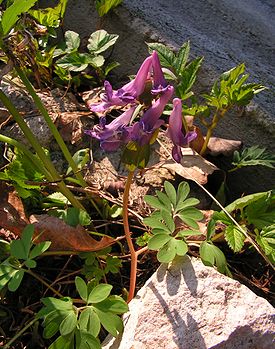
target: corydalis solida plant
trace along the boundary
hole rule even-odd
[[[100,141],[100,148],[106,151],[115,151],[122,146],[124,146],[122,160],[128,168],[129,172],[125,186],[123,198],[123,221],[125,234],[131,257],[131,264],[130,287],[128,297],[128,302],[133,298],[135,289],[138,255],[143,252],[143,249],[136,251],[132,242],[128,219],[128,210],[129,192],[135,169],[145,167],[149,159],[150,151],[150,145],[154,142],[160,128],[165,122],[161,118],[165,107],[172,98],[174,93],[174,87],[168,84],[165,80],[157,53],[154,51],[151,56],[147,57],[140,67],[134,80],[115,91],[109,82],[104,82],[105,92],[102,96],[102,102],[90,105],[90,109],[95,112],[103,113],[107,113],[110,108],[126,106],[131,107],[107,125],[106,122],[106,117],[102,116],[98,124],[91,130],[85,132]],[[180,147],[186,145],[196,137],[196,132],[183,132],[182,111],[181,99],[176,98],[173,102],[174,107],[170,117],[169,128],[167,134],[171,139],[174,145],[172,154],[175,161],[180,162],[181,158],[181,152]],[[141,103],[142,95],[147,88],[148,84],[151,88],[150,102],[149,107]],[[136,109],[140,111],[136,114],[142,114],[139,120],[132,123]]]

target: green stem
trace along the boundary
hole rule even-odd
[[[15,65],[15,68],[19,76],[30,94],[34,101],[37,107],[44,118],[49,128],[56,140],[65,158],[72,169],[74,174],[83,188],[87,187],[87,184],[84,179],[76,164],[59,132],[56,127],[54,123],[50,117],[47,110],[40,99],[32,85],[25,74],[19,66]],[[97,205],[93,199],[90,197],[88,198],[100,216],[102,217],[102,213]]]
[[[133,298],[134,296],[136,282],[137,266],[137,254],[134,248],[129,227],[128,212],[128,205],[130,188],[132,180],[134,175],[134,171],[130,171],[128,175],[127,180],[125,186],[123,197],[123,220],[125,236],[129,249],[131,261],[130,280],[130,284],[127,302],[129,303]]]
[[[29,269],[24,269],[24,271],[32,276],[42,283],[42,284],[52,291],[52,292],[58,296],[58,297],[63,298],[63,296],[60,292],[56,290],[49,284],[38,275]]]
[[[43,163],[45,167],[51,176],[50,180],[58,182],[57,184],[61,193],[64,194],[74,207],[85,210],[81,204],[74,196],[71,192],[66,186],[62,179],[59,175],[54,166],[46,154],[44,150],[40,145],[37,139],[32,132],[13,104],[1,89],[0,92],[0,99],[4,105],[9,111],[19,126],[31,145]]]
[[[200,153],[201,156],[204,156],[207,149],[207,147],[213,131],[217,125],[219,121],[224,115],[227,110],[228,109],[219,110],[218,108],[215,113],[212,121],[207,130],[207,133],[201,150]]]
[[[38,321],[38,318],[35,318],[33,319],[24,326],[20,331],[16,333],[16,335],[7,342],[3,347],[3,349],[7,349],[10,348],[10,347],[14,341],[15,341],[30,327],[36,322]]]
[[[16,65],[15,64],[15,68],[17,73],[21,79],[34,101],[37,107],[44,118],[48,126],[56,140],[60,148],[63,153],[65,158],[72,169],[76,177],[80,182],[82,187],[88,186],[87,185],[81,174],[66,145],[60,134],[57,129],[54,123],[50,117],[47,110],[43,104],[41,100],[35,91],[35,90],[25,74],[21,69],[21,68]]]

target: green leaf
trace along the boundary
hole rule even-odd
[[[52,7],[47,8],[43,9],[33,10],[29,10],[28,13],[37,20],[40,24],[45,26],[48,27],[52,27],[56,28],[60,25],[60,21],[64,16],[68,0],[59,0],[59,1],[58,5],[52,8]]]
[[[271,193],[270,191],[266,192],[263,192],[251,194],[240,198],[236,200],[229,205],[225,207],[225,210],[230,213],[235,210],[240,209],[240,210],[252,203],[256,201],[261,198],[265,197]]]
[[[167,195],[173,206],[174,207],[176,206],[177,196],[177,195],[176,191],[174,187],[170,182],[166,181],[164,183],[164,187]]]
[[[49,347],[48,349],[73,349],[72,344],[72,338],[69,337],[59,336]]]
[[[123,299],[122,297],[115,295],[111,295],[113,296],[109,296],[108,298],[101,302],[96,304],[96,308],[104,312],[110,312],[116,314],[121,314],[126,313],[129,309],[127,304]]]
[[[206,238],[208,242],[215,233],[216,222],[215,219],[211,218],[209,222],[208,221],[207,229],[207,233]]]
[[[28,258],[33,259],[42,254],[50,247],[51,243],[50,241],[45,241],[40,243],[35,246],[34,247],[31,251]]]
[[[105,67],[104,72],[105,77],[114,69],[119,66],[120,66],[120,63],[119,63],[115,61],[110,63]]]
[[[177,74],[180,75],[184,69],[187,63],[189,57],[190,49],[190,42],[188,41],[182,45],[177,55],[176,63],[175,66]]]
[[[225,239],[227,242],[230,248],[235,252],[240,252],[244,244],[245,237],[243,233],[235,226],[234,225],[230,225],[226,227],[225,232]]]
[[[199,231],[193,230],[180,230],[175,237],[184,238],[182,237],[192,236],[201,235],[203,234]]]
[[[96,308],[95,309],[97,314],[103,327],[110,333],[115,337],[123,330],[123,324],[122,320],[118,316],[108,312],[103,312],[100,310]]]
[[[75,51],[79,48],[80,44],[80,37],[78,33],[69,30],[65,32],[65,36],[66,46],[67,46],[66,51],[70,52]]]
[[[259,199],[258,200],[251,203],[246,207],[245,212],[249,224],[253,224],[256,228],[261,229],[267,226],[269,226],[273,224],[275,220],[275,195],[269,192],[266,196]]]
[[[120,259],[119,258],[115,256],[110,256],[109,254],[106,259],[106,265],[104,271],[106,274],[110,272],[114,274],[118,273],[120,268],[122,267],[122,263]]]
[[[264,228],[256,237],[256,241],[262,249],[271,262],[275,264],[275,226],[274,224],[272,225]]]
[[[216,266],[219,272],[223,273],[227,273],[228,271],[227,266],[226,259],[222,251],[216,246],[211,243],[205,241],[200,244],[200,256],[204,264],[208,266]]]
[[[161,213],[163,219],[165,224],[168,228],[170,233],[173,233],[175,229],[175,225],[173,217],[171,212],[168,212],[164,210],[162,210]]]
[[[157,250],[163,247],[166,243],[172,239],[173,238],[169,235],[165,233],[163,234],[157,234],[150,238],[150,239],[148,242],[148,248],[152,250]]]
[[[159,200],[159,199],[150,195],[145,195],[144,197],[144,201],[149,205],[157,209],[164,210],[168,210],[166,206],[160,201]]]
[[[20,285],[24,275],[24,270],[20,269],[21,270],[17,270],[12,277],[8,284],[8,287],[9,291],[13,292],[17,290]]]
[[[1,22],[2,30],[4,35],[7,35],[16,23],[22,13],[26,12],[38,1],[36,0],[14,0],[12,4],[4,11],[2,15]]]
[[[166,231],[168,233],[170,233],[170,231],[168,227],[158,219],[153,216],[151,216],[143,219],[143,223],[144,223],[149,226],[153,228],[157,228]]]
[[[185,223],[189,226],[195,229],[199,228],[198,227],[197,221],[201,220],[203,217],[203,215],[201,211],[193,207],[190,207],[186,208],[177,213],[177,214],[182,220]]]
[[[190,187],[188,183],[184,181],[179,184],[177,191],[177,209],[176,207],[177,211],[179,206],[180,208],[180,204],[185,201],[190,192]]]
[[[77,317],[74,311],[70,311],[66,317],[63,320],[60,325],[59,330],[61,335],[64,336],[68,335],[69,334],[73,331],[74,331],[77,325]]]
[[[180,256],[184,256],[188,251],[188,246],[186,242],[185,241],[176,239],[175,242],[176,240],[176,254]]]
[[[61,323],[62,319],[61,319],[56,311],[53,311],[51,315],[52,318],[51,321],[48,322],[46,327],[44,328],[43,333],[43,337],[46,339],[50,338],[56,334],[58,332],[60,323]]]
[[[183,201],[178,203],[176,207],[176,212],[177,212],[188,207],[198,205],[200,201],[198,199],[194,198],[189,198]]]
[[[73,155],[73,159],[76,165],[79,170],[83,169],[86,164],[87,164],[90,159],[90,149],[88,148],[84,148],[86,149],[81,149],[79,150]],[[72,168],[70,167],[68,167],[68,169],[66,173],[66,175],[70,174],[72,172]]]
[[[77,225],[81,225],[83,226],[88,225],[91,223],[91,219],[87,212],[78,208],[71,207],[62,212],[62,218],[65,222],[67,224],[73,227],[76,227]]]
[[[98,339],[96,338],[91,334],[87,332],[83,332],[82,330],[81,335],[81,341],[78,349],[102,349],[102,348]]]
[[[79,322],[80,330],[85,331],[86,331],[92,335],[92,336],[97,337],[100,331],[100,327],[101,327],[99,318],[93,307],[88,307],[82,312],[79,318]]]
[[[87,302],[88,296],[88,291],[87,286],[84,280],[78,276],[75,278],[75,282],[76,288],[81,298],[86,302]]]
[[[123,0],[96,0],[96,9],[100,17],[104,16],[105,15],[111,10],[118,6],[118,5],[122,3]]]
[[[109,34],[104,30],[99,30],[91,34],[88,41],[89,43],[87,47],[90,52],[94,54],[98,54],[103,52],[107,50],[109,48],[114,45],[117,40],[119,36],[114,34]]]
[[[176,90],[177,95],[183,100],[189,98],[190,94],[189,93],[192,87],[196,80],[197,74],[198,71],[202,63],[203,59],[203,57],[198,57],[189,63],[181,73],[180,76],[180,82],[177,87]]]
[[[28,257],[32,243],[32,238],[34,231],[34,226],[32,225],[27,225],[24,229],[20,240],[13,240],[10,245],[10,249],[11,255],[19,259],[28,259]]]
[[[112,286],[107,284],[99,284],[93,289],[89,295],[88,299],[88,303],[97,303],[101,302],[107,298],[109,296],[112,289]]]
[[[153,51],[156,51],[158,54],[160,61],[160,62],[163,67],[171,69],[173,72],[176,62],[176,57],[172,50],[163,44],[159,43],[147,43],[149,50],[150,55]]]
[[[249,148],[244,148],[241,153],[237,151],[234,152],[234,154],[232,164],[237,167],[234,169],[236,169],[247,166],[263,166],[268,167],[274,169],[275,167],[275,157],[274,155],[267,152],[265,148],[260,148],[260,147],[256,145]]]
[[[157,254],[157,258],[159,262],[164,263],[168,263],[172,261],[175,257],[177,252],[177,240],[173,238],[171,238],[168,243],[167,243],[161,248]]]
[[[35,268],[37,265],[36,261],[35,261],[31,259],[27,259],[25,262],[26,267],[32,269],[30,268]]]
[[[52,310],[56,309],[59,311],[69,311],[73,309],[73,305],[72,300],[68,297],[67,297],[63,299],[57,299],[52,297],[48,297],[46,298],[42,298],[41,300],[44,305],[50,310]]]
[[[78,53],[74,52],[70,54],[67,54],[63,57],[59,59],[56,61],[56,65],[60,67],[69,71],[73,71],[78,72],[85,70],[88,66],[88,64],[85,56],[82,56]]]

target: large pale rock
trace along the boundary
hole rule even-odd
[[[183,257],[178,259],[168,269],[166,265],[162,265],[139,292],[134,300],[130,302],[130,312],[124,317],[125,329],[122,338],[109,340],[103,349],[176,349],[270,349],[275,348],[274,334],[275,330],[275,323],[274,308],[264,299],[257,296],[244,285],[217,272],[212,268],[204,266],[199,260]]]

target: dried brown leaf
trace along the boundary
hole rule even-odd
[[[56,121],[57,122],[55,122],[64,141],[71,142],[72,144],[76,143],[81,140],[83,133],[83,125],[81,119],[82,116],[90,116],[92,112],[61,112],[63,113],[59,113],[59,115]]]
[[[82,252],[87,251],[97,251],[109,246],[115,242],[115,240],[111,238],[107,237],[103,237],[100,241],[98,241],[91,237],[83,227],[79,225],[75,227],[70,226],[63,221],[56,217],[50,216],[45,214],[41,215],[30,215],[30,221],[35,227],[36,236],[37,236],[36,242],[47,241],[51,241],[51,250],[65,250]]]
[[[9,230],[15,234],[19,236],[24,228],[29,222],[25,214],[23,203],[12,186],[9,186],[1,180],[0,185],[0,226],[5,229]]]

